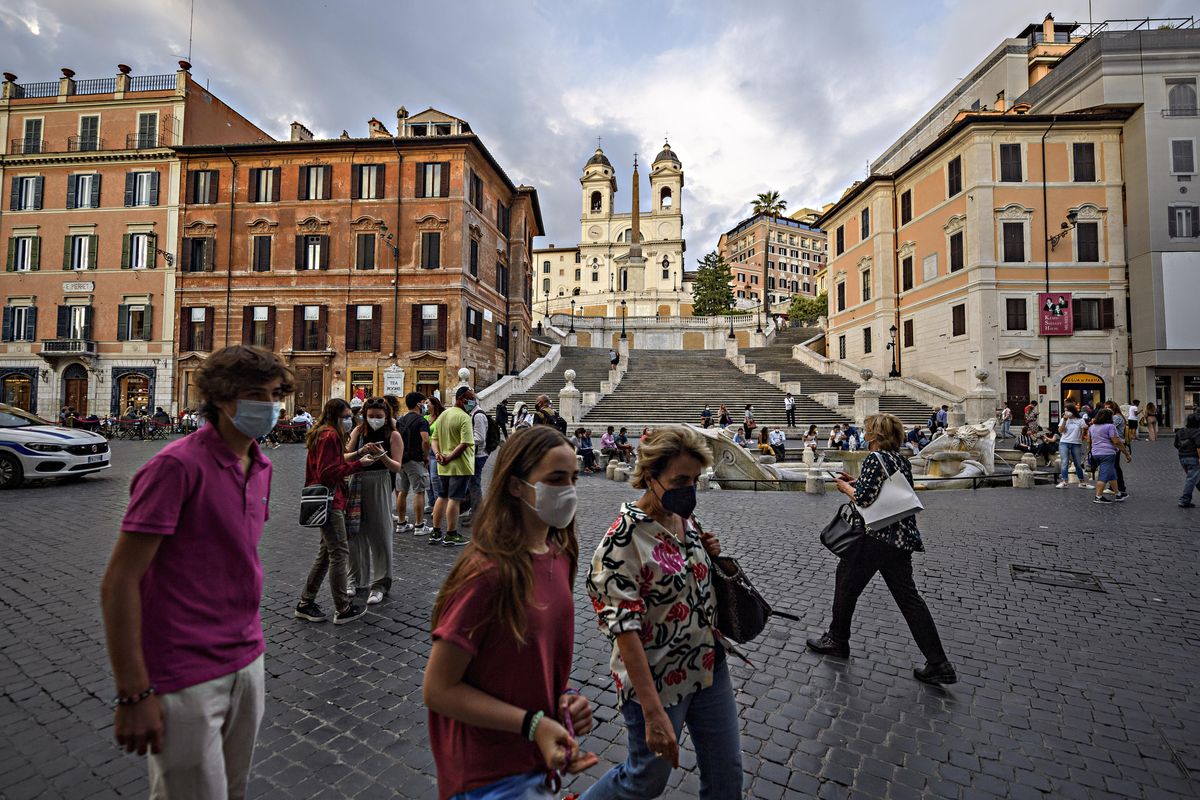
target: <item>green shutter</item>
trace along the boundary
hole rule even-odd
[[[71,259],[72,253],[73,237],[67,234],[64,238],[63,269],[65,271],[71,270],[72,266]]]
[[[131,235],[127,233],[122,237],[122,254],[120,267],[123,269],[130,269],[131,267],[130,259]]]
[[[147,341],[151,341],[153,337],[152,334],[152,321],[153,315],[152,306],[148,304],[144,308],[141,336],[142,340]]]
[[[89,242],[87,269],[93,270],[97,268],[98,254],[98,235],[94,234],[88,236]]]
[[[38,271],[40,268],[40,254],[41,236],[31,237],[30,271]]]
[[[152,233],[147,236],[147,251],[146,256],[147,262],[147,266],[152,269],[156,268],[157,264],[157,234]]]
[[[124,304],[119,304],[118,310],[117,341],[126,341],[130,339],[128,305]]]
[[[15,237],[9,237],[6,266],[6,271],[11,272],[15,271],[15,257],[16,241]]]

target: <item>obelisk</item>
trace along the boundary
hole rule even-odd
[[[640,220],[640,183],[637,156],[635,152],[633,167],[632,188],[632,229],[629,250],[626,263],[626,267],[628,278],[628,291],[640,293],[645,287],[645,260],[642,254]]]

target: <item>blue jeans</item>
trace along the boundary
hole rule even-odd
[[[738,716],[727,667],[724,661],[716,667],[712,686],[689,695],[665,710],[672,723],[677,742],[686,723],[695,749],[700,775],[699,797],[703,800],[722,800],[742,797],[743,777]],[[670,762],[654,755],[646,744],[643,712],[639,702],[630,699],[622,708],[627,730],[628,760],[609,771],[581,796],[580,800],[641,800],[660,796],[666,788],[672,769]]]
[[[1074,464],[1076,475],[1081,484],[1086,481],[1081,459],[1082,445],[1077,443],[1067,443],[1059,442],[1059,452],[1061,464],[1060,482],[1066,482],[1070,464]]]
[[[426,493],[427,508],[425,510],[426,515],[431,513],[434,500],[440,495],[441,489],[441,481],[437,471],[437,462],[434,456],[431,448],[428,464],[430,480],[430,491]]]
[[[1179,504],[1192,504],[1194,493],[1200,485],[1200,458],[1193,456],[1185,456],[1180,458],[1180,464],[1185,472],[1185,479],[1183,492],[1179,499]]]
[[[535,771],[503,779],[488,785],[454,795],[451,800],[540,800],[545,797],[553,800],[556,796],[544,787],[545,772]]]
[[[489,455],[485,452],[482,456],[476,455],[474,460],[475,470],[468,483],[468,499],[469,503],[468,508],[472,511],[477,510],[482,504],[482,494],[481,477]]]
[[[1115,482],[1117,479],[1117,469],[1116,464],[1117,454],[1107,454],[1094,456],[1097,466],[1098,481],[1102,483]]]

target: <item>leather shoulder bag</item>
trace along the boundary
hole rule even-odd
[[[848,502],[840,506],[833,519],[826,526],[821,533],[820,537],[821,543],[837,557],[842,558],[848,555],[855,547],[865,533],[865,526],[853,503]]]
[[[874,502],[867,506],[854,505],[865,525],[872,530],[880,530],[915,514],[923,510],[923,505],[911,484],[899,468],[888,471],[888,460],[884,459],[881,453],[875,452],[875,456],[879,461],[885,476]]]
[[[301,493],[300,508],[300,519],[299,523],[302,527],[319,528],[327,523],[331,509],[333,494],[329,488],[322,484],[315,484],[303,488]]]

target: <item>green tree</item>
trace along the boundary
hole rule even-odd
[[[791,321],[809,325],[815,323],[818,318],[828,314],[828,297],[825,291],[815,297],[810,297],[798,294],[793,295],[789,315]]]
[[[698,316],[707,316],[728,314],[734,301],[729,264],[716,251],[712,251],[699,260],[699,265],[693,289],[693,313]]]
[[[787,202],[782,199],[778,191],[771,190],[767,192],[758,194],[753,202],[753,214],[763,214],[773,217],[777,217],[782,216],[787,206]]]

